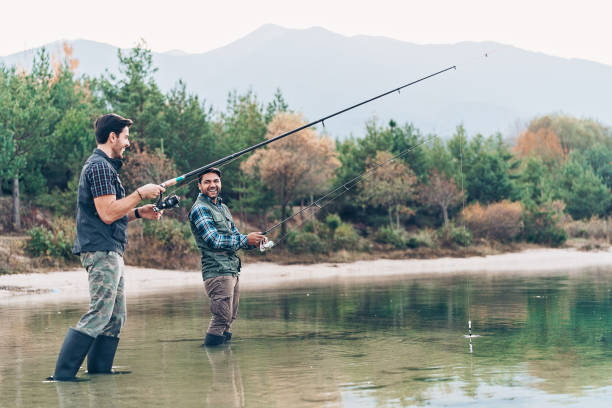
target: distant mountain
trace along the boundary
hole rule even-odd
[[[262,102],[270,101],[277,87],[281,89],[291,108],[303,113],[308,120],[313,120],[370,97],[452,65],[458,65],[456,69],[403,90],[400,95],[391,95],[326,122],[326,130],[331,136],[343,138],[351,133],[359,137],[363,134],[365,121],[375,116],[383,123],[392,118],[400,123],[411,122],[425,132],[434,132],[443,137],[449,137],[460,122],[471,136],[478,132],[488,135],[498,131],[508,134],[515,130],[519,121],[526,121],[536,115],[557,112],[596,119],[606,124],[612,124],[612,67],[584,60],[555,57],[492,42],[465,42],[449,45],[419,45],[381,37],[363,36],[345,37],[321,28],[288,29],[273,25],[265,25],[246,36],[226,46],[201,54],[187,54],[177,50],[154,54],[154,60],[159,69],[156,79],[163,90],[170,90],[180,78],[186,82],[189,90],[198,94],[216,109],[223,110],[228,92],[236,89],[240,94],[251,88]],[[85,40],[69,41],[80,63],[78,71],[96,77],[106,70],[117,72],[117,47]],[[0,58],[0,62],[29,67],[36,49]],[[52,52],[61,49],[61,41],[46,46]]]

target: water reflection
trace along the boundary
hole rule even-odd
[[[605,270],[578,274],[538,275],[467,275],[447,277],[422,277],[354,283],[340,282],[244,293],[231,345],[211,350],[200,347],[209,316],[207,300],[201,290],[129,299],[129,320],[117,353],[116,364],[133,374],[113,376],[89,376],[89,383],[44,383],[40,381],[51,373],[66,326],[75,322],[84,310],[81,304],[45,305],[4,305],[0,311],[3,332],[0,338],[0,405],[9,407],[52,406],[66,407],[199,406],[291,406],[295,407],[459,405],[607,406],[612,390],[609,374],[612,364],[612,276]],[[473,322],[473,354],[468,353],[467,320]]]
[[[115,401],[121,401],[119,389],[115,376],[96,376],[95,381],[79,382],[56,382],[52,383],[55,387],[57,394],[57,406],[62,408],[77,407],[88,407],[92,408],[109,407],[115,407]]]
[[[210,365],[212,374],[212,380],[209,391],[206,395],[208,406],[219,406],[236,408],[245,406],[244,390],[238,360],[232,355],[231,345],[226,345],[216,348],[207,348],[206,351]]]

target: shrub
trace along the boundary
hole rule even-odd
[[[451,231],[451,237],[452,241],[458,245],[466,247],[471,245],[473,237],[471,231],[463,226],[458,227],[453,227]]]
[[[318,235],[312,232],[292,230],[287,234],[287,246],[290,251],[296,253],[312,253],[314,254],[327,252],[326,251],[324,243]]]
[[[157,222],[143,222],[143,236],[145,240],[152,240],[157,241],[162,244],[165,249],[175,255],[185,255],[197,249],[197,247],[190,228],[188,224],[180,222],[176,220],[167,218]]]
[[[416,233],[410,234],[406,243],[408,247],[412,248],[425,247],[432,248],[435,246],[436,240],[435,234],[432,230],[428,229],[421,229]]]
[[[555,246],[562,245],[567,239],[567,232],[561,226],[561,219],[563,215],[564,205],[563,201],[553,201],[539,206],[531,206],[525,209],[523,216],[524,224],[524,229],[523,233],[524,239],[528,242],[547,244]]]
[[[144,220],[131,222],[128,231],[128,249],[124,255],[124,260],[127,265],[137,265],[143,267],[165,268],[172,269],[200,269],[201,263],[198,249],[188,224],[179,222],[177,220],[164,217],[159,221]]]
[[[451,244],[462,246],[465,247],[471,245],[473,239],[472,232],[464,226],[449,225],[448,227],[442,227],[439,232],[439,235],[446,245]]]
[[[352,225],[345,223],[341,223],[335,230],[333,238],[333,245],[334,249],[358,249],[360,239],[359,235],[353,227]]]
[[[593,217],[587,221],[579,220],[569,222],[565,225],[565,229],[569,237],[576,238],[576,237],[585,238],[601,239],[609,242],[612,235],[612,225],[608,220],[595,217]]]
[[[590,237],[598,239],[603,239],[609,241],[612,234],[612,225],[609,221],[605,219],[600,219],[593,216],[589,221],[586,226],[587,231]]]
[[[524,225],[523,223],[522,206],[520,202],[510,202],[505,200],[500,202],[484,206],[479,203],[472,204],[463,210],[462,215],[466,225],[473,234],[478,237],[482,237],[504,242],[512,240],[520,234]]]
[[[325,224],[329,227],[333,234],[336,230],[342,223],[340,216],[337,214],[328,214],[325,220]]]
[[[589,238],[589,233],[587,229],[587,223],[582,220],[573,220],[565,224],[564,228],[569,238]]]
[[[391,245],[399,249],[407,247],[408,242],[408,238],[406,234],[405,230],[401,230],[395,229],[389,226],[383,226],[377,230],[373,237],[374,241],[379,243]]]
[[[0,275],[7,274],[11,274],[24,273],[32,270],[33,264],[23,257],[24,240],[18,238],[14,239],[11,237],[0,237]]]
[[[74,243],[75,229],[75,225],[73,220],[69,218],[57,218],[53,223],[50,229],[43,226],[37,226],[32,228],[27,232],[29,239],[26,244],[25,249],[28,254],[37,257],[46,257],[68,261],[71,261],[76,259],[72,253]]]
[[[331,230],[326,224],[321,222],[316,219],[308,221],[303,224],[302,231],[305,232],[313,233],[324,239],[331,238]]]

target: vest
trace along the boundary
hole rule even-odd
[[[210,247],[198,233],[194,223],[191,219],[190,224],[192,232],[195,237],[197,245],[201,252],[202,276],[204,280],[224,275],[231,275],[238,276],[241,268],[241,261],[235,251],[227,249],[217,249]],[[191,212],[198,206],[204,206],[211,212],[216,228],[220,234],[232,234],[231,225],[233,221],[230,211],[224,203],[220,207],[210,202],[208,198],[200,195],[192,207]]]
[[[117,200],[125,197],[125,191],[118,177],[118,172],[122,164],[121,160],[109,158],[106,154],[99,149],[95,149],[93,153],[86,161],[80,175],[78,191],[76,223],[76,235],[73,253],[78,255],[82,252],[113,251],[123,255],[127,242],[127,233],[128,215],[123,217],[109,225],[102,221],[96,210],[90,184],[86,176],[87,171],[90,165],[101,162],[107,165],[111,169]]]

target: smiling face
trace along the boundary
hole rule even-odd
[[[208,196],[214,203],[221,192],[221,181],[219,175],[213,172],[210,172],[203,175],[198,183],[198,187],[201,193]]]
[[[129,137],[129,127],[126,125],[118,136],[115,132],[110,132],[109,139],[110,146],[112,153],[112,158],[121,159],[123,158],[123,154],[126,148],[130,146]]]

